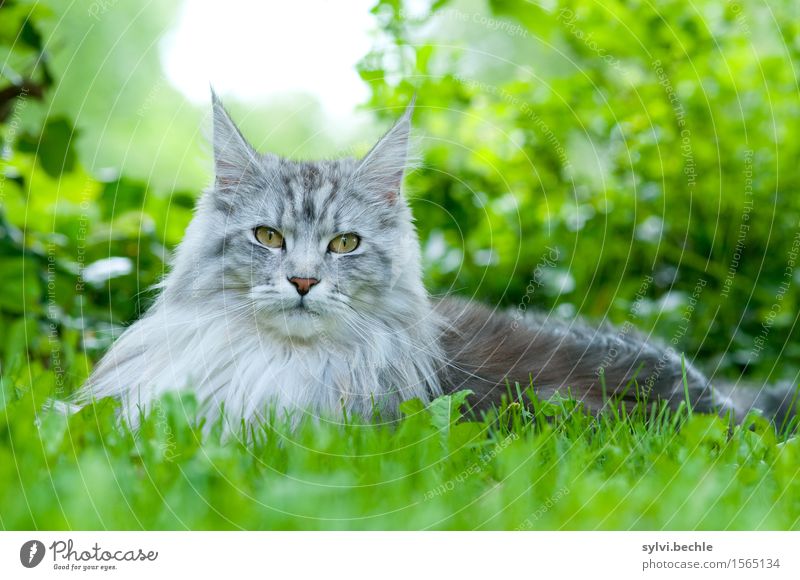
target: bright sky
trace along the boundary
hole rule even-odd
[[[347,116],[368,97],[367,85],[359,78],[354,65],[371,47],[370,31],[375,25],[369,10],[375,0],[349,0],[345,3],[326,0],[293,0],[275,1],[227,0],[223,3],[200,0],[185,0],[175,29],[162,46],[165,71],[170,81],[193,102],[207,104],[210,82],[220,95],[233,95],[242,100],[257,100],[287,92],[302,91],[317,95],[328,113],[337,117]]]

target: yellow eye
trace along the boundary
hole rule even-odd
[[[341,234],[332,239],[328,247],[329,251],[342,254],[353,252],[359,245],[360,239],[355,233],[344,233],[346,234]]]
[[[259,226],[254,230],[254,234],[257,240],[263,245],[270,248],[281,248],[283,245],[283,236],[277,231],[275,229],[264,226]]]

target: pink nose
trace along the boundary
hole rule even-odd
[[[289,278],[289,282],[294,285],[298,293],[302,296],[306,295],[309,291],[311,287],[319,283],[319,280],[314,278],[305,278],[293,277]]]

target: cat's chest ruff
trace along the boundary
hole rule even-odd
[[[350,376],[350,363],[344,355],[317,348],[284,346],[274,347],[266,347],[262,345],[252,355],[255,364],[260,365],[263,375],[283,384],[298,384],[306,388],[312,388],[340,382]]]
[[[305,346],[265,344],[262,340],[244,357],[240,356],[229,378],[231,394],[238,393],[248,400],[259,400],[263,403],[271,401],[290,407],[338,407],[339,403],[352,395],[369,393],[380,386],[380,369],[364,363],[358,355],[332,351],[321,345]]]

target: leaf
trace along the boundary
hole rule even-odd
[[[58,177],[63,173],[70,173],[76,166],[76,156],[73,146],[74,141],[76,137],[76,133],[70,121],[62,117],[49,118],[38,138],[30,136],[20,139],[19,149],[28,152],[35,152],[39,163],[46,173],[52,177]]]
[[[430,415],[430,423],[440,434],[442,438],[442,444],[448,446],[452,426],[462,417],[461,409],[465,402],[467,397],[473,393],[469,390],[462,390],[451,394],[439,397],[432,402],[428,408]]]
[[[399,409],[402,414],[406,416],[412,416],[422,412],[425,410],[425,405],[417,398],[404,401],[399,405]]]
[[[3,283],[0,287],[0,309],[13,313],[36,312],[40,309],[39,300],[41,293],[41,285],[37,274],[35,261],[17,257],[0,258],[0,271],[3,275]]]

